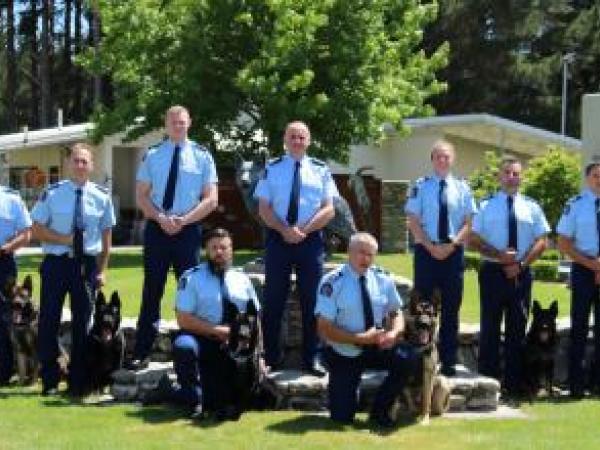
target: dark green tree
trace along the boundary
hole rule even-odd
[[[214,0],[167,2],[160,0],[100,0],[99,5],[104,34],[99,56],[90,53],[81,62],[90,72],[110,74],[115,83],[115,107],[98,110],[96,138],[130,127],[128,135],[134,136],[162,125],[164,112],[169,105],[179,103],[191,108],[195,138],[249,152],[263,145],[275,152],[281,151],[281,135],[286,122],[296,118],[306,121],[312,129],[315,154],[343,161],[347,156],[349,144],[380,137],[382,123],[388,122],[402,130],[402,118],[432,114],[428,99],[444,90],[434,74],[446,64],[446,46],[440,45],[427,52],[419,50],[423,28],[436,17],[436,3],[413,0],[357,0],[350,3],[340,0]],[[144,117],[144,121],[135,125],[136,117]]]

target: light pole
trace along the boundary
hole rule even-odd
[[[567,107],[567,100],[568,78],[569,76],[568,65],[573,63],[575,58],[575,52],[570,52],[563,55],[562,59],[563,77],[562,89],[561,112],[561,135],[566,135],[566,129]]]

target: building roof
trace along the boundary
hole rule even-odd
[[[559,145],[571,151],[582,151],[582,141],[577,139],[493,115],[483,113],[476,114],[450,115],[424,118],[406,119],[403,124],[413,129],[422,129],[433,128],[440,129],[444,134],[483,143],[492,146],[525,154],[534,155],[545,152],[548,145],[552,144]],[[394,129],[388,128],[388,132],[394,133]]]
[[[7,150],[14,150],[44,146],[49,145],[60,145],[67,144],[87,139],[89,130],[94,126],[90,123],[84,123],[82,124],[70,125],[61,127],[22,132],[4,135],[0,135],[0,151]]]
[[[452,115],[421,118],[405,119],[404,124],[413,129],[421,129],[434,128],[448,135],[479,142],[503,149],[531,155],[535,155],[544,152],[549,144],[554,144],[562,146],[571,151],[582,151],[582,141],[577,139],[524,124],[497,116],[483,113],[477,114]],[[0,150],[14,150],[51,145],[61,145],[88,139],[88,133],[93,127],[92,122],[73,125],[4,135],[0,135]],[[386,132],[390,135],[395,134],[395,130],[390,126],[385,126]]]

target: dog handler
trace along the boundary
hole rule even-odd
[[[594,162],[587,165],[585,172],[586,189],[567,203],[557,226],[559,249],[573,260],[571,275],[571,328],[569,354],[569,379],[570,395],[574,398],[581,398],[584,394],[584,355],[588,333],[588,327],[590,311],[593,305],[594,311],[594,362],[591,368],[590,380],[592,389],[597,392],[600,388],[600,302],[599,298],[600,266],[600,162]]]
[[[212,416],[218,420],[237,420],[242,412],[232,406],[232,367],[228,362],[225,346],[229,338],[230,326],[223,323],[225,302],[233,302],[240,312],[245,312],[249,302],[253,302],[258,312],[260,306],[253,286],[247,275],[240,271],[231,268],[233,253],[231,236],[225,229],[216,228],[209,231],[206,236],[206,251],[207,261],[185,272],[179,280],[175,306],[178,325],[181,329],[173,345],[174,366],[179,386],[173,388],[166,378],[161,379],[158,389],[144,400],[145,404],[159,403],[172,400],[176,403],[189,407],[192,412],[197,412],[202,398],[201,408],[204,416]]]
[[[430,296],[434,288],[442,292],[441,317],[439,335],[439,349],[442,366],[440,371],[447,376],[454,376],[458,347],[459,311],[463,294],[464,262],[464,243],[467,239],[471,224],[471,220],[476,208],[469,186],[465,180],[454,177],[450,172],[455,158],[455,151],[452,144],[442,139],[434,143],[431,152],[432,175],[419,179],[412,188],[404,209],[408,216],[408,225],[415,242],[414,255],[414,287],[426,296]]]
[[[372,235],[363,232],[352,235],[349,245],[349,261],[340,268],[325,275],[320,283],[315,311],[318,332],[327,344],[324,355],[329,371],[329,383],[328,387],[330,416],[335,422],[352,423],[357,407],[357,389],[363,370],[367,368],[388,369],[388,374],[377,392],[370,418],[381,426],[394,425],[387,412],[401,391],[407,375],[416,361],[416,356],[409,347],[397,345],[404,328],[404,323],[401,311],[402,301],[397,291],[393,280],[388,274],[372,265],[379,245]],[[388,324],[384,330],[384,319]]]
[[[41,281],[41,297],[39,323],[38,352],[41,367],[42,395],[56,395],[59,381],[58,352],[58,332],[65,295],[69,292],[72,318],[72,339],[68,383],[68,394],[77,397],[82,395],[86,384],[85,361],[85,345],[95,288],[104,285],[112,237],[112,228],[115,224],[115,215],[110,194],[106,188],[89,181],[93,168],[92,149],[86,144],[78,143],[73,145],[67,163],[72,177],[51,185],[43,192],[32,210],[33,236],[42,243],[44,258],[40,267]]]
[[[31,235],[30,228],[32,224],[29,214],[18,192],[0,185],[0,290],[3,289],[8,279],[17,277],[17,267],[14,255],[15,251],[29,242]],[[7,327],[7,322],[9,318],[9,305],[6,299],[0,297],[0,386],[8,383],[13,371],[13,354]]]
[[[519,396],[522,392],[521,354],[530,307],[532,280],[530,265],[543,253],[547,245],[547,233],[551,230],[542,209],[536,201],[519,193],[521,180],[522,166],[518,160],[508,157],[502,160],[499,176],[501,188],[497,193],[481,201],[480,207],[473,220],[471,243],[481,253],[483,260],[479,273],[481,326],[480,339],[479,370],[482,374],[500,379],[499,347],[502,318],[505,314],[505,361],[504,388],[508,396]]]

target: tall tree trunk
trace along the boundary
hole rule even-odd
[[[83,119],[83,78],[81,68],[75,67],[73,75],[74,80],[73,87],[73,110],[74,112],[73,117],[76,122],[81,122]],[[74,32],[75,48],[75,54],[80,54],[82,50],[82,23],[83,9],[82,4],[83,0],[74,0],[75,12]]]
[[[42,51],[40,61],[41,104],[40,105],[40,126],[43,128],[49,127],[52,121],[51,115],[52,111],[51,82],[51,58],[52,46],[53,0],[42,0],[42,28],[41,37]]]
[[[73,74],[72,51],[72,29],[71,25],[73,8],[72,0],[64,0],[64,38],[63,59],[62,88],[62,97],[60,107],[62,107],[65,115],[65,122],[68,122],[73,113],[71,109],[72,99],[71,100],[72,90]]]
[[[33,129],[37,128],[39,123],[39,117],[38,113],[39,109],[39,84],[38,61],[37,19],[38,17],[37,0],[30,0],[30,20],[31,20],[29,33],[30,53],[31,76],[30,81],[31,85],[30,112],[29,126]]]
[[[95,0],[91,2],[90,9],[89,23],[90,27],[90,45],[93,46],[96,57],[98,57],[101,31],[100,28],[100,17],[97,2]],[[92,81],[93,89],[93,104],[94,108],[99,107],[102,102],[102,76],[95,74]]]
[[[11,132],[15,131],[17,127],[16,102],[15,100],[17,93],[17,82],[15,40],[15,27],[14,4],[14,0],[7,0],[6,5],[7,16],[6,35],[6,83],[5,88],[6,110],[6,118],[7,130]]]

